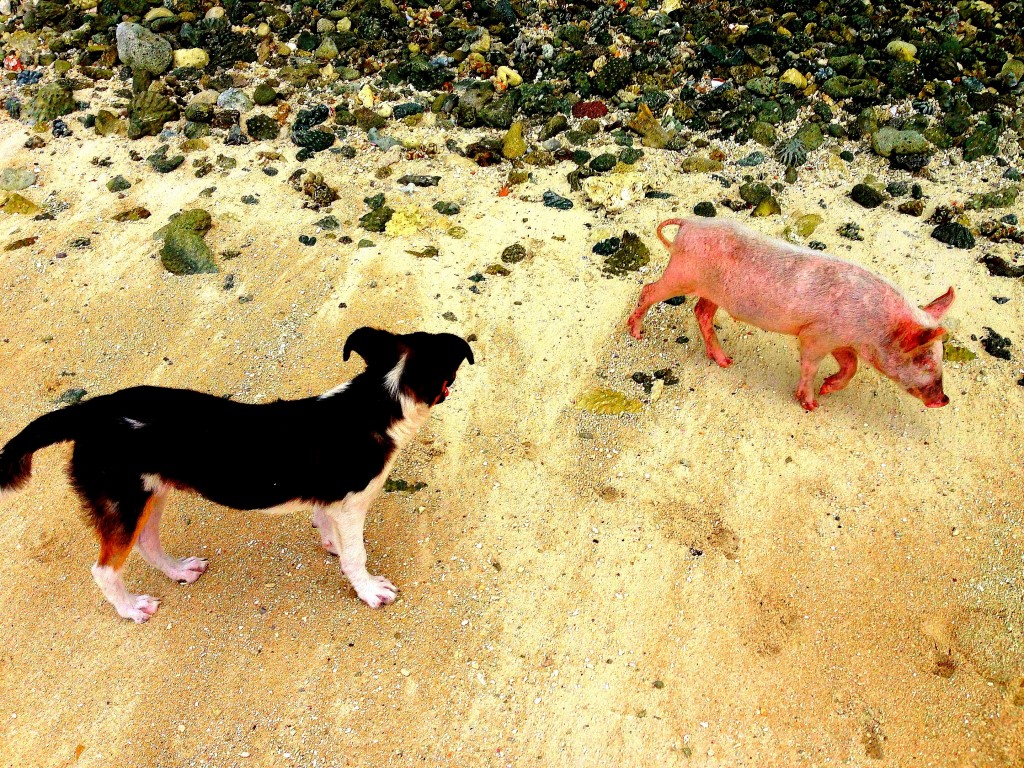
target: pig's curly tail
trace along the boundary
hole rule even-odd
[[[668,240],[661,234],[664,227],[672,225],[680,227],[684,226],[687,223],[685,219],[677,219],[669,219],[662,222],[657,229],[657,235],[661,241],[667,248],[671,249],[672,242]]]

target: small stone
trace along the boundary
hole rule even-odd
[[[938,226],[931,232],[931,237],[944,243],[960,249],[969,249],[975,247],[976,241],[969,229],[960,223],[951,221]]]
[[[693,155],[685,158],[682,162],[682,171],[689,173],[707,173],[721,171],[724,167],[722,162],[703,155]]]
[[[501,255],[501,262],[514,264],[523,261],[527,255],[526,249],[523,245],[516,243],[505,248]]]
[[[554,208],[561,210],[567,210],[573,207],[572,201],[552,191],[548,190],[543,193],[543,206]]]
[[[391,219],[395,212],[393,208],[382,204],[381,206],[372,210],[360,218],[360,225],[365,229],[372,232],[384,232],[387,224]]]
[[[982,257],[980,261],[985,265],[991,275],[999,277],[1012,278],[1024,278],[1024,262],[1019,264],[1015,264],[1003,256],[995,253],[989,253]]]
[[[210,61],[209,53],[201,48],[191,48],[189,49],[177,49],[173,51],[173,67],[178,68],[187,67],[197,69],[203,69],[209,65]]]
[[[777,141],[777,134],[775,128],[769,123],[763,121],[759,121],[754,123],[750,130],[750,137],[759,144],[766,147],[772,147]]]
[[[623,232],[618,250],[606,257],[602,271],[609,274],[622,276],[629,272],[636,271],[650,262],[650,250],[637,235],[627,230]]]
[[[798,90],[803,91],[807,86],[807,80],[804,75],[794,68],[789,68],[779,78],[779,82],[791,84]]]
[[[433,206],[433,210],[434,210],[443,215],[449,216],[458,214],[461,210],[460,206],[454,202],[442,201],[438,201]]]
[[[117,43],[118,58],[135,72],[141,72],[159,76],[171,66],[173,59],[171,44],[164,38],[139,24],[127,22],[122,22],[116,26],[115,35]]]
[[[923,214],[924,205],[923,201],[918,199],[919,200],[910,200],[899,204],[897,209],[900,213],[917,217],[919,217]]]
[[[267,115],[259,114],[247,119],[246,122],[246,129],[248,134],[252,139],[260,141],[267,141],[276,139],[279,135],[280,127],[276,120]]]
[[[871,209],[880,206],[884,200],[884,197],[881,192],[866,183],[861,183],[854,186],[848,195],[852,200],[863,207]]]
[[[703,217],[711,218],[716,216],[716,209],[713,203],[708,201],[704,201],[698,203],[693,209],[694,214]]]
[[[240,88],[228,88],[219,95],[216,102],[217,106],[227,110],[232,110],[243,114],[253,109],[253,102]]]
[[[80,388],[70,388],[60,395],[54,402],[57,405],[71,406],[77,404],[83,400],[87,394],[87,390]]]
[[[859,241],[865,240],[861,234],[861,226],[855,222],[849,222],[840,226],[837,230],[838,234],[848,239]]]
[[[751,212],[751,216],[758,217],[763,217],[781,214],[781,208],[780,204],[774,195],[770,195],[755,206],[754,210]]]
[[[892,40],[886,47],[886,53],[898,61],[911,63],[916,61],[917,47],[911,43],[898,40]]]
[[[627,127],[642,136],[642,144],[647,147],[660,149],[665,147],[673,135],[667,131],[654,116],[646,102],[640,102],[635,118],[627,124]]]
[[[441,178],[440,176],[424,175],[406,175],[397,179],[397,183],[403,185],[413,185],[419,187],[430,187],[437,186]]]
[[[527,145],[523,135],[525,124],[523,121],[516,121],[509,129],[502,141],[502,155],[509,160],[515,160],[520,158],[527,153]]]
[[[1010,360],[1011,356],[1010,349],[1012,345],[1010,339],[1001,335],[991,328],[986,326],[987,334],[981,341],[983,348],[992,356],[1004,360]]]
[[[607,172],[613,169],[617,162],[616,156],[610,153],[604,153],[592,159],[589,164],[590,168],[599,173]]]
[[[108,181],[106,186],[110,192],[115,193],[127,190],[132,186],[130,182],[121,175],[117,175]]]
[[[71,88],[59,81],[42,86],[38,91],[26,109],[26,115],[37,123],[45,123],[75,111],[75,102]]]
[[[36,175],[34,171],[27,169],[20,169],[6,168],[0,174],[0,189],[11,191],[17,191],[28,188],[34,184],[36,180]]]
[[[151,214],[149,210],[143,207],[139,206],[130,209],[117,214],[112,217],[114,221],[118,222],[135,221],[143,220],[149,218]]]
[[[40,212],[41,209],[35,203],[15,192],[9,195],[4,203],[0,208],[3,212],[9,215],[34,215]]]
[[[807,238],[811,236],[819,225],[823,222],[823,217],[818,214],[805,214],[797,219],[795,223],[795,228],[799,236],[803,238]]]
[[[919,132],[911,130],[899,130],[886,126],[875,132],[872,136],[872,147],[876,154],[885,157],[889,157],[893,154],[905,155],[910,154],[930,154],[931,146],[927,139]]]
[[[756,206],[768,198],[772,197],[772,190],[768,185],[762,182],[748,182],[740,186],[739,190],[739,194],[742,200],[752,206]]]

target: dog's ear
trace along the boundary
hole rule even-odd
[[[470,365],[475,364],[473,352],[469,344],[465,339],[453,334],[444,334],[450,341],[460,362],[463,358],[468,361]]]
[[[343,360],[348,361],[353,350],[364,359],[368,367],[375,364],[388,364],[394,361],[398,355],[398,346],[395,336],[388,331],[367,327],[361,327],[352,332],[347,339],[343,349]]]

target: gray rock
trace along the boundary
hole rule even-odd
[[[172,47],[167,40],[139,24],[123,22],[116,26],[117,49],[120,60],[134,71],[148,72],[153,75],[160,75],[170,67],[173,59]]]
[[[884,157],[888,157],[892,154],[924,154],[931,152],[931,145],[921,133],[910,130],[899,130],[889,127],[883,127],[872,135],[872,145],[875,153]]]
[[[36,175],[33,171],[26,169],[16,169],[8,168],[0,172],[0,189],[11,191],[16,191],[24,189],[32,185],[36,179]]]
[[[226,109],[234,110],[243,113],[250,111],[254,107],[253,102],[241,89],[235,88],[229,88],[221,93],[217,99],[217,106]]]

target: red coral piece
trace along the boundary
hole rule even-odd
[[[576,118],[589,118],[593,119],[605,116],[608,112],[608,108],[602,101],[594,100],[595,101],[578,102],[572,106],[572,115]]]

